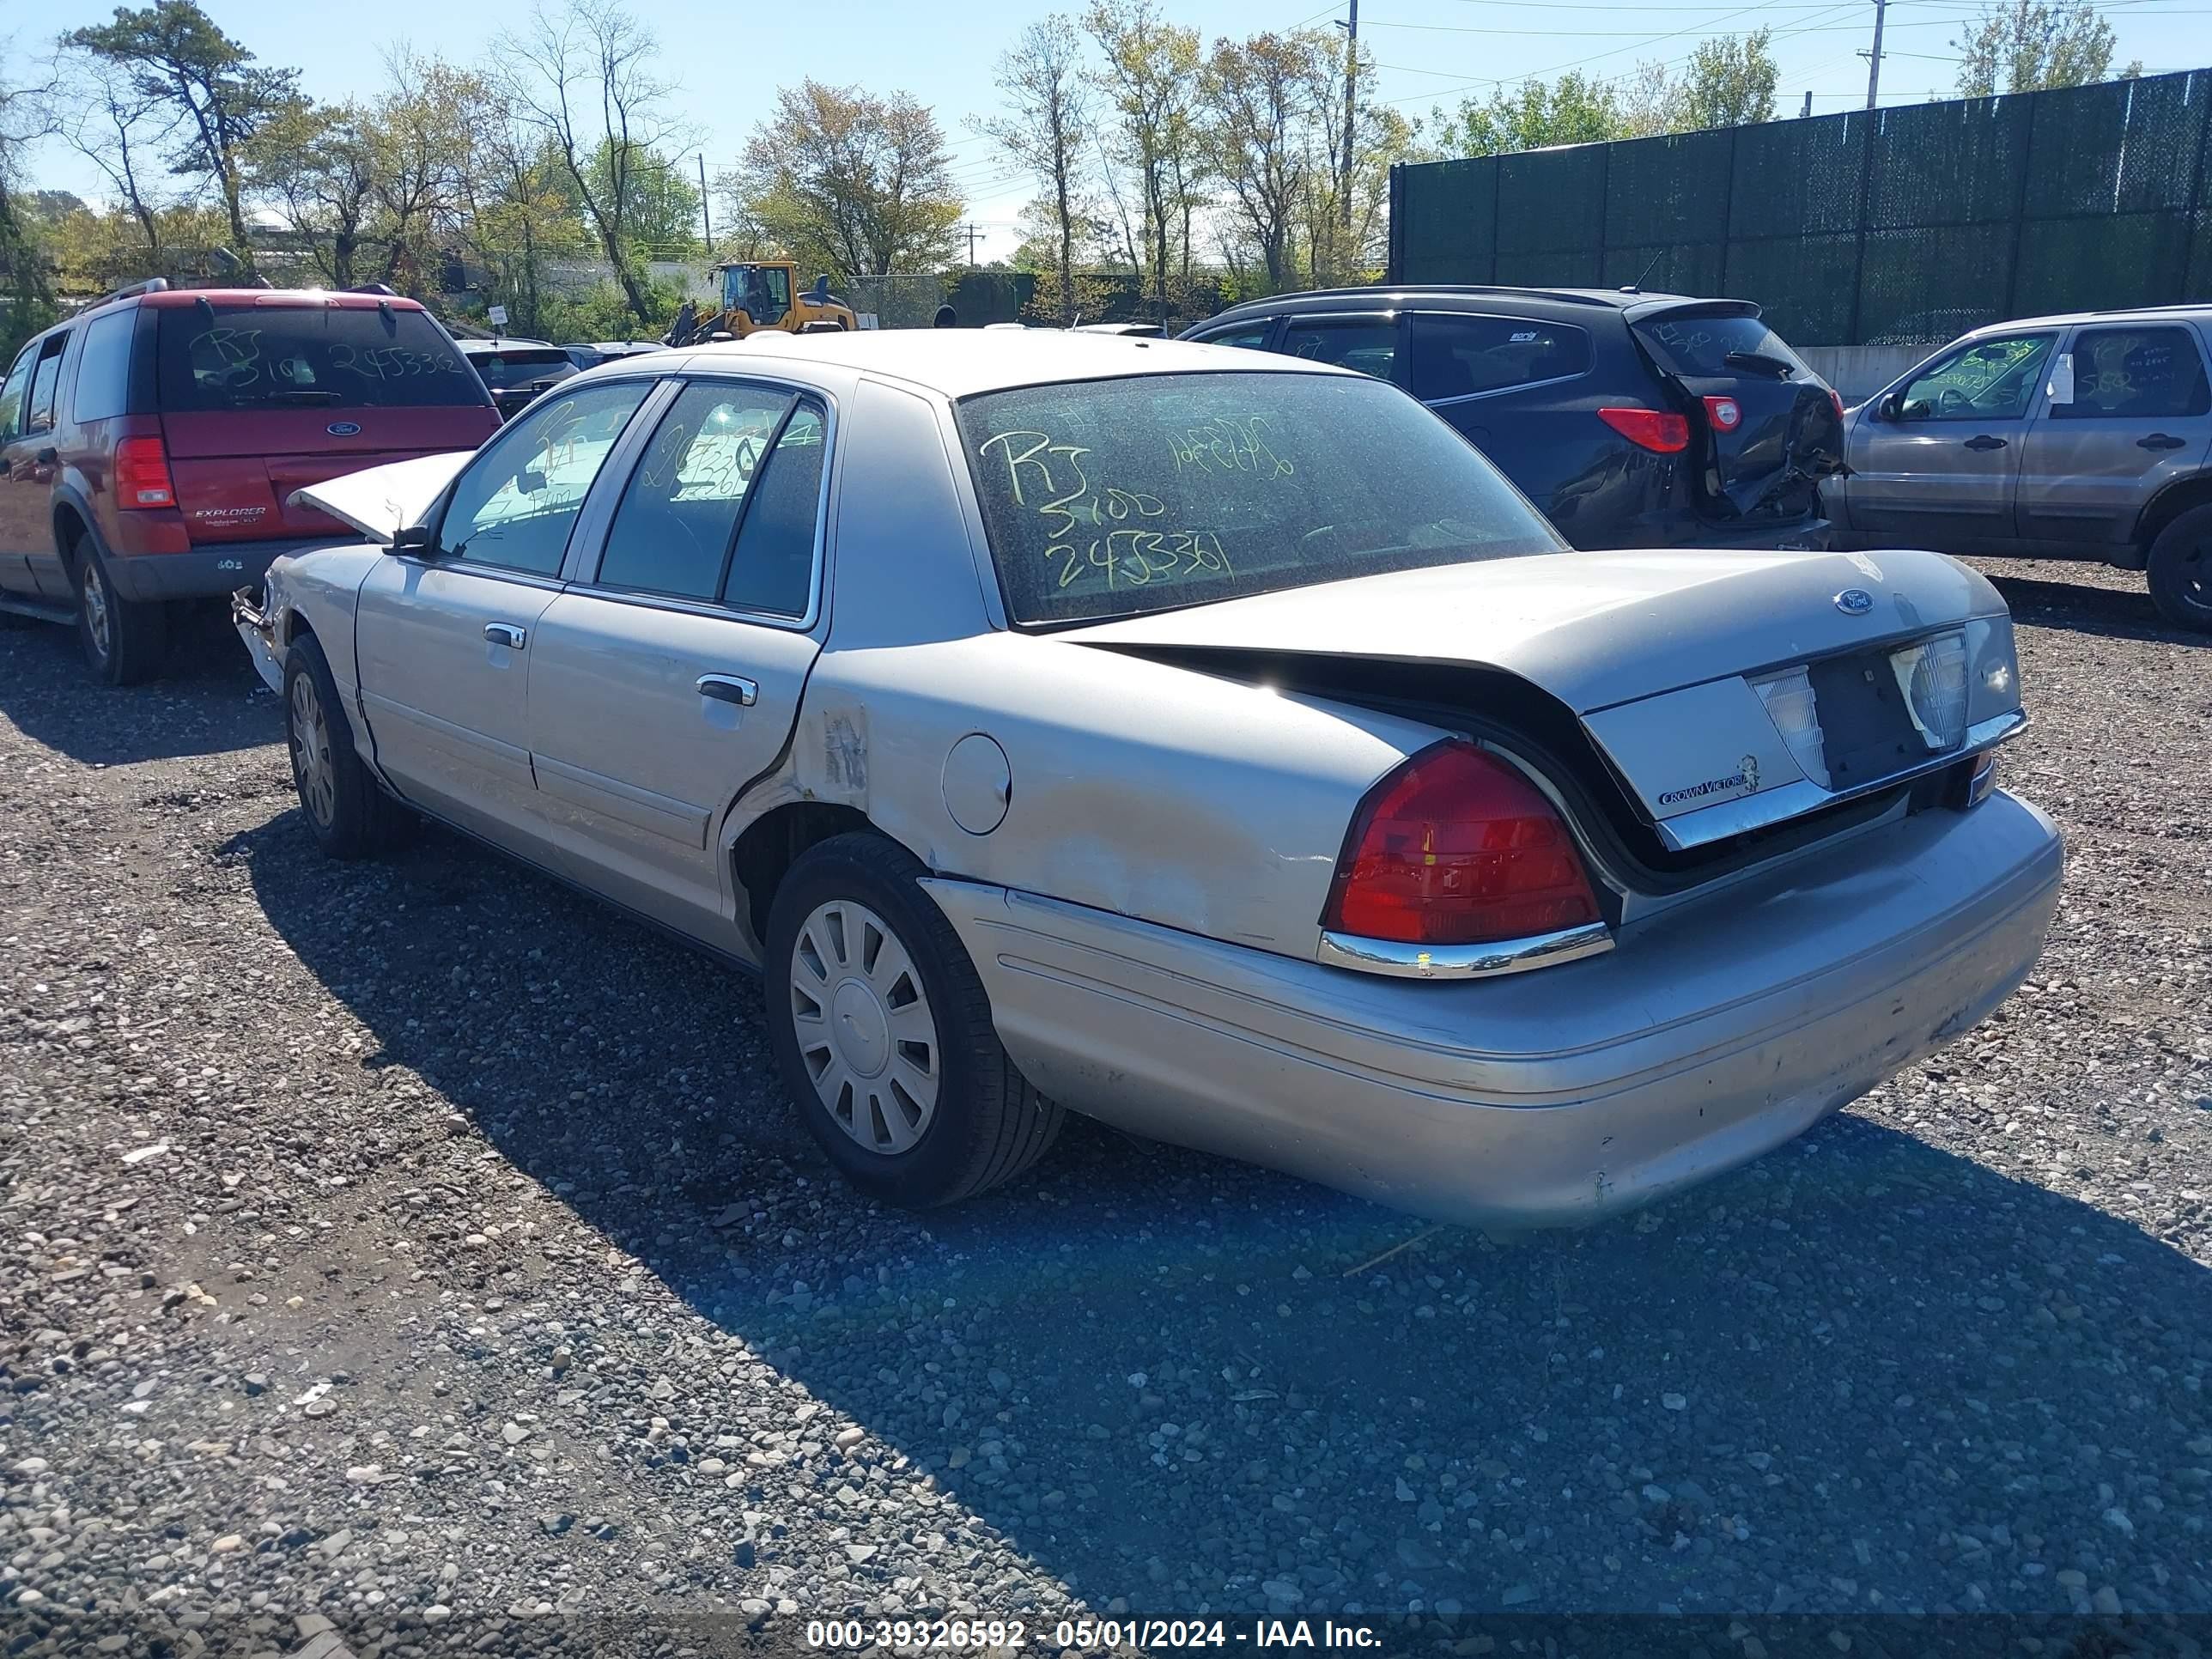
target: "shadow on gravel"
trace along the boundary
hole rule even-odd
[[[211,612],[191,615],[173,632],[167,672],[149,684],[121,689],[100,684],[89,678],[75,632],[57,624],[26,622],[0,629],[0,714],[31,738],[84,764],[105,765],[223,753],[283,740],[283,721],[228,620]]]
[[[841,1188],[792,1121],[770,1072],[751,985],[500,860],[437,835],[390,866],[328,866],[290,813],[234,842],[276,929],[386,1047],[368,1065],[412,1068],[498,1150],[710,1319],[908,1460],[1101,1611],[1124,1596],[1139,1611],[1430,1609],[2066,1610],[2109,1585],[2131,1610],[2212,1608],[2204,1562],[2212,1279],[2192,1261],[2104,1213],[1850,1116],[1682,1200],[1593,1231],[1500,1248],[1261,1172],[1075,1126],[1032,1179],[957,1211],[916,1218],[877,1210]],[[868,1474],[820,1450],[804,1465],[769,1469],[729,1506],[767,1512],[757,1565],[778,1560],[781,1517],[833,1516],[840,1487]],[[628,1376],[607,1410],[640,1436],[656,1411],[701,1449],[726,1424],[714,1395],[648,1401],[648,1377]],[[589,1385],[589,1307],[562,1304]],[[480,1280],[479,1291],[535,1295],[520,1268]],[[890,1590],[854,1567],[854,1612]],[[984,1611],[1005,1608],[981,1583],[963,1587]]]
[[[2123,589],[2090,584],[2010,576],[1992,562],[1978,566],[1999,590],[2019,623],[2116,638],[2197,647],[2212,646],[2212,635],[2194,633],[2169,625],[2159,614],[2146,589],[2139,586]]]

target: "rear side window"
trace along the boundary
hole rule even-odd
[[[1391,379],[1398,336],[1395,318],[1322,319],[1310,322],[1293,318],[1287,325],[1280,352],[1307,360],[1352,368],[1386,380]]]
[[[12,435],[21,431],[25,402],[36,358],[36,347],[27,347],[19,356],[9,373],[3,387],[0,387],[0,435]]]
[[[1737,314],[1684,313],[1670,312],[1637,322],[1634,331],[1662,368],[1679,376],[1708,378],[1733,376],[1742,374],[1788,374],[1799,379],[1811,377],[1810,368],[1759,317]]]
[[[2049,412],[2054,420],[2118,417],[2151,420],[2203,416],[2212,408],[2203,359],[2189,331],[2179,326],[2099,327],[2081,331],[2072,346],[2073,398],[2071,403],[2053,403]]]
[[[68,336],[56,334],[43,344],[32,380],[29,402],[24,430],[33,434],[46,431],[53,426],[59,372]]]
[[[398,307],[198,306],[161,308],[157,357],[160,398],[164,410],[263,410],[289,407],[326,409],[483,405],[487,401],[480,385],[450,341],[424,312]]]
[[[135,307],[96,319],[86,326],[71,408],[72,419],[82,423],[123,415],[127,409],[131,345],[137,319]]]
[[[1416,398],[1434,402],[1577,375],[1589,368],[1592,353],[1587,332],[1572,325],[1504,317],[1418,313],[1413,319],[1410,388]]]
[[[1264,349],[1274,325],[1272,319],[1206,336],[1203,343],[1252,349]]]
[[[724,602],[740,610],[795,617],[805,615],[811,592],[826,451],[824,419],[819,407],[803,402],[794,411],[757,477],[739,532],[723,594]]]
[[[714,600],[722,591],[734,538],[769,451],[794,402],[789,394],[764,387],[709,381],[686,386],[656,429],[622,498],[599,564],[599,584],[702,601]]]

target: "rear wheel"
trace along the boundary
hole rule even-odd
[[[1056,1135],[1063,1113],[1022,1079],[997,1038],[985,989],[954,929],[917,882],[925,868],[902,848],[875,835],[852,833],[831,837],[802,855],[779,886],[770,911],[766,967],[771,1045],[801,1116],[830,1161],[861,1191],[885,1201],[919,1209],[963,1200],[1012,1178],[1039,1158]]]
[[[323,652],[311,635],[295,640],[287,653],[284,686],[289,744],[296,792],[310,829],[325,854],[337,859],[357,859],[385,849],[403,838],[410,817],[383,791],[356,754],[340,696]]]
[[[2148,588],[2157,609],[2167,621],[2178,626],[2199,631],[2212,631],[2212,504],[2182,512],[2153,542],[2146,562]]]
[[[167,642],[167,617],[161,603],[129,600],[118,595],[96,550],[80,541],[76,559],[79,604],[78,632],[88,668],[97,679],[114,686],[137,684],[153,676],[161,666]]]

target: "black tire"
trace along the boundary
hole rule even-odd
[[[336,859],[352,860],[385,851],[401,842],[412,823],[411,815],[386,793],[357,756],[342,699],[323,651],[311,634],[295,639],[287,653],[284,679],[284,710],[293,775],[303,816],[323,853]]]
[[[2184,511],[2155,538],[2147,556],[2147,575],[2150,594],[2162,617],[2177,627],[2212,633],[2212,504]]]
[[[771,1045],[798,1111],[829,1158],[859,1190],[885,1202],[918,1210],[952,1203],[1004,1182],[1034,1164],[1051,1145],[1062,1121],[1063,1110],[1022,1078],[997,1038],[988,996],[969,955],[942,912],[917,884],[925,866],[898,845],[873,834],[848,833],[830,838],[803,854],[780,884],[770,908],[764,969]],[[910,964],[917,996],[935,1037],[926,1076],[934,1079],[935,1097],[918,1129],[907,1121],[896,1128],[917,1137],[902,1149],[885,1149],[878,1127],[915,1097],[885,1100],[902,1061],[919,1066],[891,1017],[908,1012],[893,994],[878,1001],[861,976],[862,938],[846,936],[849,961],[824,959],[818,977],[799,958],[803,930],[827,938],[824,908],[872,911]],[[843,1063],[813,1037],[828,1037],[838,998],[854,982],[863,1019],[872,1006],[879,1013],[883,1064],[871,1079],[846,1072],[873,1104],[852,1097],[842,1118],[816,1085],[817,1071]],[[818,1028],[800,1035],[809,996],[794,980],[795,970],[819,979]]]
[[[159,673],[166,657],[168,631],[166,608],[159,602],[126,600],[118,593],[95,548],[80,540],[75,559],[78,603],[77,631],[88,666],[95,679],[117,687],[140,684]]]

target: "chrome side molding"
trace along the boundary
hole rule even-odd
[[[1429,946],[1364,939],[1330,931],[1322,932],[1316,958],[1324,964],[1372,973],[1423,979],[1471,979],[1520,972],[1600,954],[1613,948],[1614,939],[1607,926],[1601,921],[1522,939],[1480,944]]]

